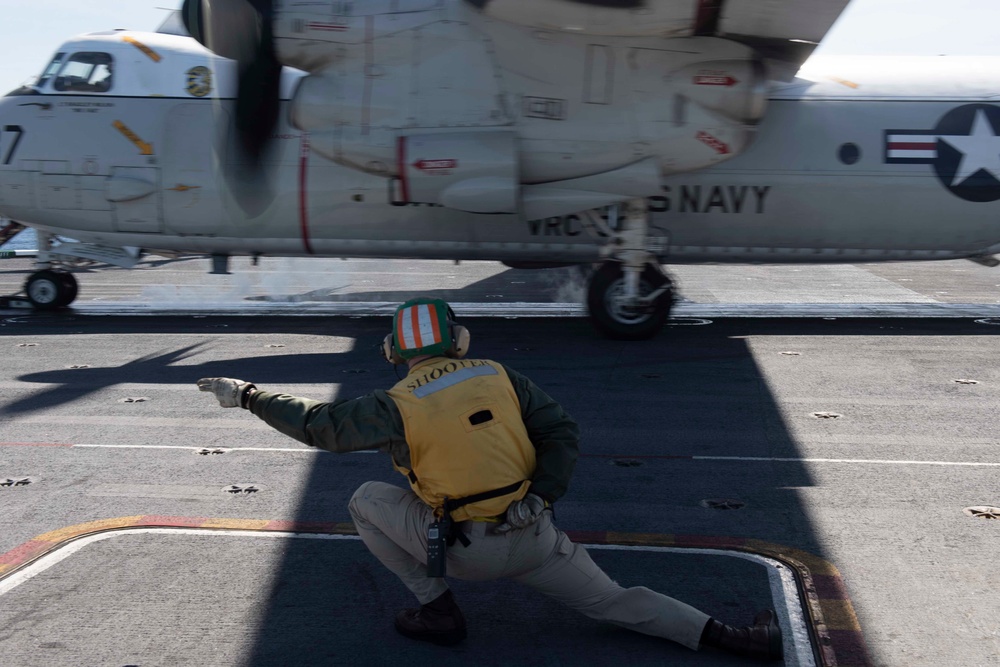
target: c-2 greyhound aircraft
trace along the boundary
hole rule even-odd
[[[835,58],[798,70],[849,0],[392,0],[188,0],[157,34],[115,30],[68,40],[34,82],[0,99],[0,214],[41,231],[37,271],[25,282],[26,295],[37,308],[65,307],[78,289],[65,261],[82,257],[130,267],[143,252],[205,253],[215,257],[214,270],[224,273],[229,255],[392,257],[498,260],[515,267],[600,263],[589,284],[588,304],[595,326],[613,338],[646,338],[656,333],[669,314],[674,290],[661,264],[688,262],[829,262],[970,258],[986,262],[1000,247],[1000,127],[996,58]]]

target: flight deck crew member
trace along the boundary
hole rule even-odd
[[[443,645],[456,644],[466,638],[466,622],[443,576],[444,572],[459,579],[482,581],[508,578],[524,583],[596,620],[607,621],[643,633],[669,639],[696,650],[702,645],[717,646],[745,656],[781,658],[781,633],[773,611],[760,612],[749,627],[733,628],[688,605],[644,587],[622,588],[593,562],[585,548],[573,542],[553,524],[551,506],[566,492],[577,456],[579,432],[576,422],[557,403],[523,375],[494,361],[465,359],[470,340],[467,329],[455,323],[453,311],[443,300],[422,298],[405,302],[395,313],[392,331],[382,344],[386,360],[409,367],[408,375],[388,391],[377,390],[359,398],[328,403],[260,390],[254,384],[231,378],[202,378],[198,389],[213,392],[222,407],[245,407],[279,431],[307,445],[338,453],[374,449],[387,450],[395,468],[409,480],[410,489],[375,481],[364,483],[354,494],[348,506],[358,532],[368,549],[413,592],[421,606],[398,612],[394,627],[407,637]]]

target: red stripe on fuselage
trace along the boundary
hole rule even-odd
[[[698,0],[694,22],[692,29],[692,36],[714,36],[717,32],[724,0]]]
[[[407,176],[406,153],[406,136],[397,138],[397,166],[400,182],[401,198],[403,203],[409,203],[409,196]]]
[[[308,159],[310,147],[308,133],[303,132],[301,136],[300,167],[299,174],[300,198],[300,230],[305,251],[309,254],[313,254],[313,250],[310,243],[308,224],[308,204],[307,181]]]

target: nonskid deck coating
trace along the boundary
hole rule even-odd
[[[751,560],[767,568],[772,596],[785,636],[786,654],[785,665],[870,665],[859,625],[838,570],[825,560],[803,551],[752,539],[658,534],[640,534],[605,531],[566,531],[572,539],[594,549],[631,550],[686,554],[720,555]],[[88,522],[51,531],[0,555],[0,597],[93,543],[120,536],[139,534],[187,534],[243,536],[266,536],[285,539],[304,538],[358,539],[352,523],[315,523],[281,520],[221,519],[143,515]]]

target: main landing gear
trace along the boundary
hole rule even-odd
[[[588,287],[587,304],[591,321],[600,332],[609,338],[624,340],[641,340],[653,337],[660,331],[668,318],[674,302],[674,287],[672,281],[662,270],[655,251],[660,249],[649,233],[649,218],[645,199],[633,199],[624,204],[624,216],[614,231],[593,210],[586,213],[585,225],[592,231],[612,239],[602,250],[607,258],[592,276]]]
[[[630,297],[629,281],[634,274],[617,261],[606,261],[593,275],[588,287],[587,302],[590,318],[596,328],[609,338],[623,340],[643,340],[653,337],[661,330],[669,316],[674,301],[672,281],[656,266],[648,264],[641,268],[638,278],[638,290]]]

